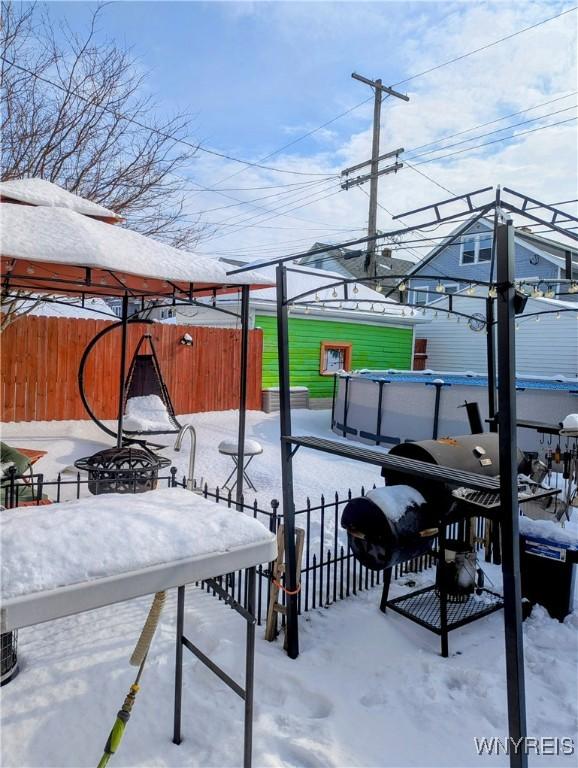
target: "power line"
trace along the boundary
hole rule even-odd
[[[441,160],[460,154],[467,152],[496,143],[508,141],[515,139],[521,136],[529,134],[567,123],[575,121],[578,119],[576,116],[565,120],[555,122],[550,124],[525,131],[523,131],[508,137],[503,137],[471,147],[456,151],[440,157],[432,158],[421,161],[415,165],[420,165]]]
[[[404,164],[412,170],[424,177],[438,187],[447,192],[453,196],[457,196],[457,193],[449,189],[429,175],[422,171],[421,171],[412,164],[406,160],[404,160]]]
[[[307,202],[293,201],[296,202],[300,202],[300,204],[286,210],[282,210],[274,211],[272,215],[265,218],[261,218],[258,224],[253,224],[249,223],[254,219],[249,218],[233,224],[227,225],[230,227],[239,227],[235,231],[241,231],[258,226],[262,226],[262,223],[282,216],[291,215],[292,211],[294,211],[321,201],[325,199],[341,192],[342,190],[338,189],[328,193]],[[216,235],[212,240],[220,239],[220,238],[230,233],[224,233],[221,235]]]
[[[362,101],[331,119],[300,136],[265,156],[260,158],[258,162],[263,162],[284,150],[292,146],[314,134],[336,121],[349,114],[372,100],[372,95],[366,99]],[[239,169],[233,173],[217,181],[213,187],[213,191],[219,191],[215,186],[241,173],[247,169]]]
[[[558,18],[577,10],[578,5],[552,16],[541,21],[498,39],[432,67],[410,76],[392,85],[395,87],[404,84],[418,78],[468,57],[476,53],[486,50],[491,47],[500,43],[506,41]]]
[[[303,203],[287,211],[278,212],[267,218],[263,219],[263,221],[267,221],[283,215],[290,215],[292,211],[302,208],[321,201],[333,196],[342,192],[342,189],[338,189],[312,201]],[[243,226],[239,226],[244,222],[238,222],[239,228],[237,231],[241,231],[252,227],[256,225],[247,224]],[[211,241],[216,240],[226,236],[231,233],[224,233],[208,239]]]
[[[404,159],[404,163],[415,172],[421,175],[440,188],[450,194],[455,195],[456,193],[443,185],[431,176],[420,170],[415,166],[438,160],[445,159],[454,155],[462,153],[503,141],[510,141],[520,136],[575,120],[577,118],[572,118],[568,120],[552,123],[527,131],[519,132],[511,136],[501,137],[495,140],[454,152],[417,163],[415,165]],[[437,152],[490,135],[522,125],[566,111],[573,109],[577,106],[576,105],[552,112],[545,115],[505,127],[496,131],[492,131],[436,150],[432,150],[421,154],[426,155],[432,152]],[[307,184],[322,184],[323,182],[310,182]],[[419,155],[415,157],[420,157],[423,155]]]
[[[97,105],[99,110],[112,114],[117,119],[123,120],[177,144],[181,144],[194,150],[199,151],[250,167],[276,172],[304,176],[327,176],[327,174],[284,169],[268,166],[234,157],[234,156],[194,144],[182,138],[176,138],[158,128],[155,128],[106,106]],[[0,59],[9,65],[51,86],[88,104],[92,104],[92,100],[75,91],[20,65],[0,54]]]
[[[441,151],[490,135],[557,114],[561,112],[576,108],[576,105],[564,109],[552,112],[530,120],[507,126],[501,129],[487,133],[449,145],[413,156],[411,159],[432,153]],[[503,117],[497,120],[491,121],[439,139],[438,141],[443,141],[454,136],[462,135],[476,129],[522,113],[568,97],[577,93],[577,90],[566,95],[518,112]],[[446,187],[431,176],[415,167],[408,159],[404,157],[404,164],[427,179],[441,189],[452,195],[458,194]],[[421,145],[422,148],[438,142],[430,142],[430,144]],[[421,147],[418,147],[413,150],[409,150],[410,153],[415,151]]]
[[[297,202],[308,199],[322,192],[334,187],[334,183],[325,181],[316,189],[305,194],[300,193],[293,199],[284,199],[277,208],[273,206],[265,209],[261,206],[255,206],[263,211],[263,213],[252,214],[248,216],[243,212],[236,213],[220,222],[219,226],[235,226],[260,219],[265,215],[277,212],[288,206],[290,206]],[[304,220],[309,224],[315,224],[315,222]]]
[[[481,134],[438,148],[434,148],[410,157],[411,161],[420,157],[437,152],[443,151],[488,136],[541,120],[551,116],[575,109],[578,105],[575,104],[568,107],[553,111],[537,117],[511,124],[499,129]],[[404,156],[404,162],[407,162],[406,158]]]
[[[303,191],[317,185],[322,185],[328,181],[333,181],[329,176],[328,178],[309,182],[299,185],[295,188],[284,191],[262,196],[248,200],[241,200],[225,205],[188,213],[186,215],[190,217],[197,216],[217,211],[224,210],[254,203],[259,201],[292,194]],[[206,191],[216,191],[221,192],[221,190],[216,190],[210,189]],[[268,210],[265,207],[261,210]],[[292,187],[295,185],[288,185]]]
[[[578,91],[572,91],[563,96],[558,97],[535,105],[484,123],[476,125],[458,132],[441,137],[433,141],[412,148],[405,151],[412,153],[441,142],[487,126],[519,115],[568,98],[578,93]]]
[[[231,188],[227,187],[216,190],[214,187],[203,187],[194,182],[190,182],[195,184],[195,189],[183,191],[202,192],[231,192],[252,191],[256,191],[274,189],[281,189],[293,187],[305,187],[308,185],[319,183],[319,180],[312,180],[308,181],[303,181],[284,184],[275,184],[258,186]],[[328,179],[338,178],[337,174],[329,174],[325,177]]]
[[[329,242],[338,234],[334,232],[325,232],[320,230],[319,234],[315,236],[309,236],[296,239],[266,243],[241,249],[232,249],[209,251],[204,252],[211,255],[226,256],[245,256],[249,257],[256,253],[265,255],[268,253],[273,253],[278,251],[280,246],[290,247],[291,246],[300,246],[304,243],[310,243],[313,241],[320,243]],[[342,232],[352,232],[365,231],[365,228],[351,228]]]

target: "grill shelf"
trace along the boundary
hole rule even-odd
[[[468,488],[461,487],[452,492],[453,497],[467,505],[486,511],[498,510],[500,506],[500,493],[479,491]],[[560,489],[543,489],[536,493],[520,490],[518,494],[518,503],[521,505],[525,503],[556,495],[560,493]]]
[[[394,470],[405,474],[434,482],[443,483],[455,486],[465,486],[472,489],[486,492],[491,491],[498,492],[500,487],[499,478],[441,466],[418,460],[394,456],[359,446],[350,445],[334,440],[305,436],[289,436],[282,439],[298,448],[305,447],[361,461]]]
[[[440,612],[440,598],[434,585],[385,602],[388,608],[402,615],[438,635],[442,635],[442,624]],[[447,632],[458,628],[503,608],[503,600],[501,596],[487,589],[481,589],[481,595],[472,595],[464,602],[453,602],[447,601]]]

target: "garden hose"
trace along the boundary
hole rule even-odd
[[[136,696],[140,688],[140,679],[143,672],[150,646],[159,621],[166,596],[166,592],[157,592],[155,596],[139,638],[130,659],[131,665],[140,667],[136,677],[119,711],[115,722],[108,737],[102,757],[98,764],[97,768],[105,768],[111,757],[117,750],[121,742],[125,729],[130,717]]]

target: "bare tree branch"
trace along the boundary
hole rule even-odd
[[[102,5],[93,13],[86,33],[82,36],[67,28],[56,30],[48,14],[39,6],[2,0],[1,13],[0,50],[5,59],[24,68],[26,73],[2,60],[0,68],[2,94],[0,179],[5,180],[30,177],[44,178],[121,214],[130,228],[181,248],[191,248],[197,243],[200,232],[198,219],[191,222],[185,211],[184,201],[186,176],[196,151],[179,143],[182,138],[190,141],[191,115],[182,113],[160,121],[155,113],[155,106],[143,87],[146,75],[130,53],[113,42],[102,42],[97,32]],[[134,121],[150,126],[152,131],[136,125]]]

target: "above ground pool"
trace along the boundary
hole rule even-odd
[[[488,416],[487,377],[472,372],[412,371],[385,370],[381,371],[363,371],[339,376],[333,411],[333,432],[369,444],[389,446],[408,440],[420,440],[471,433],[465,403],[477,402],[485,429]],[[516,379],[517,420],[537,421],[557,425],[568,413],[578,412],[578,379],[570,379],[562,376],[550,378],[524,376]],[[537,450],[541,437],[534,430],[518,429],[518,445],[523,450]]]

